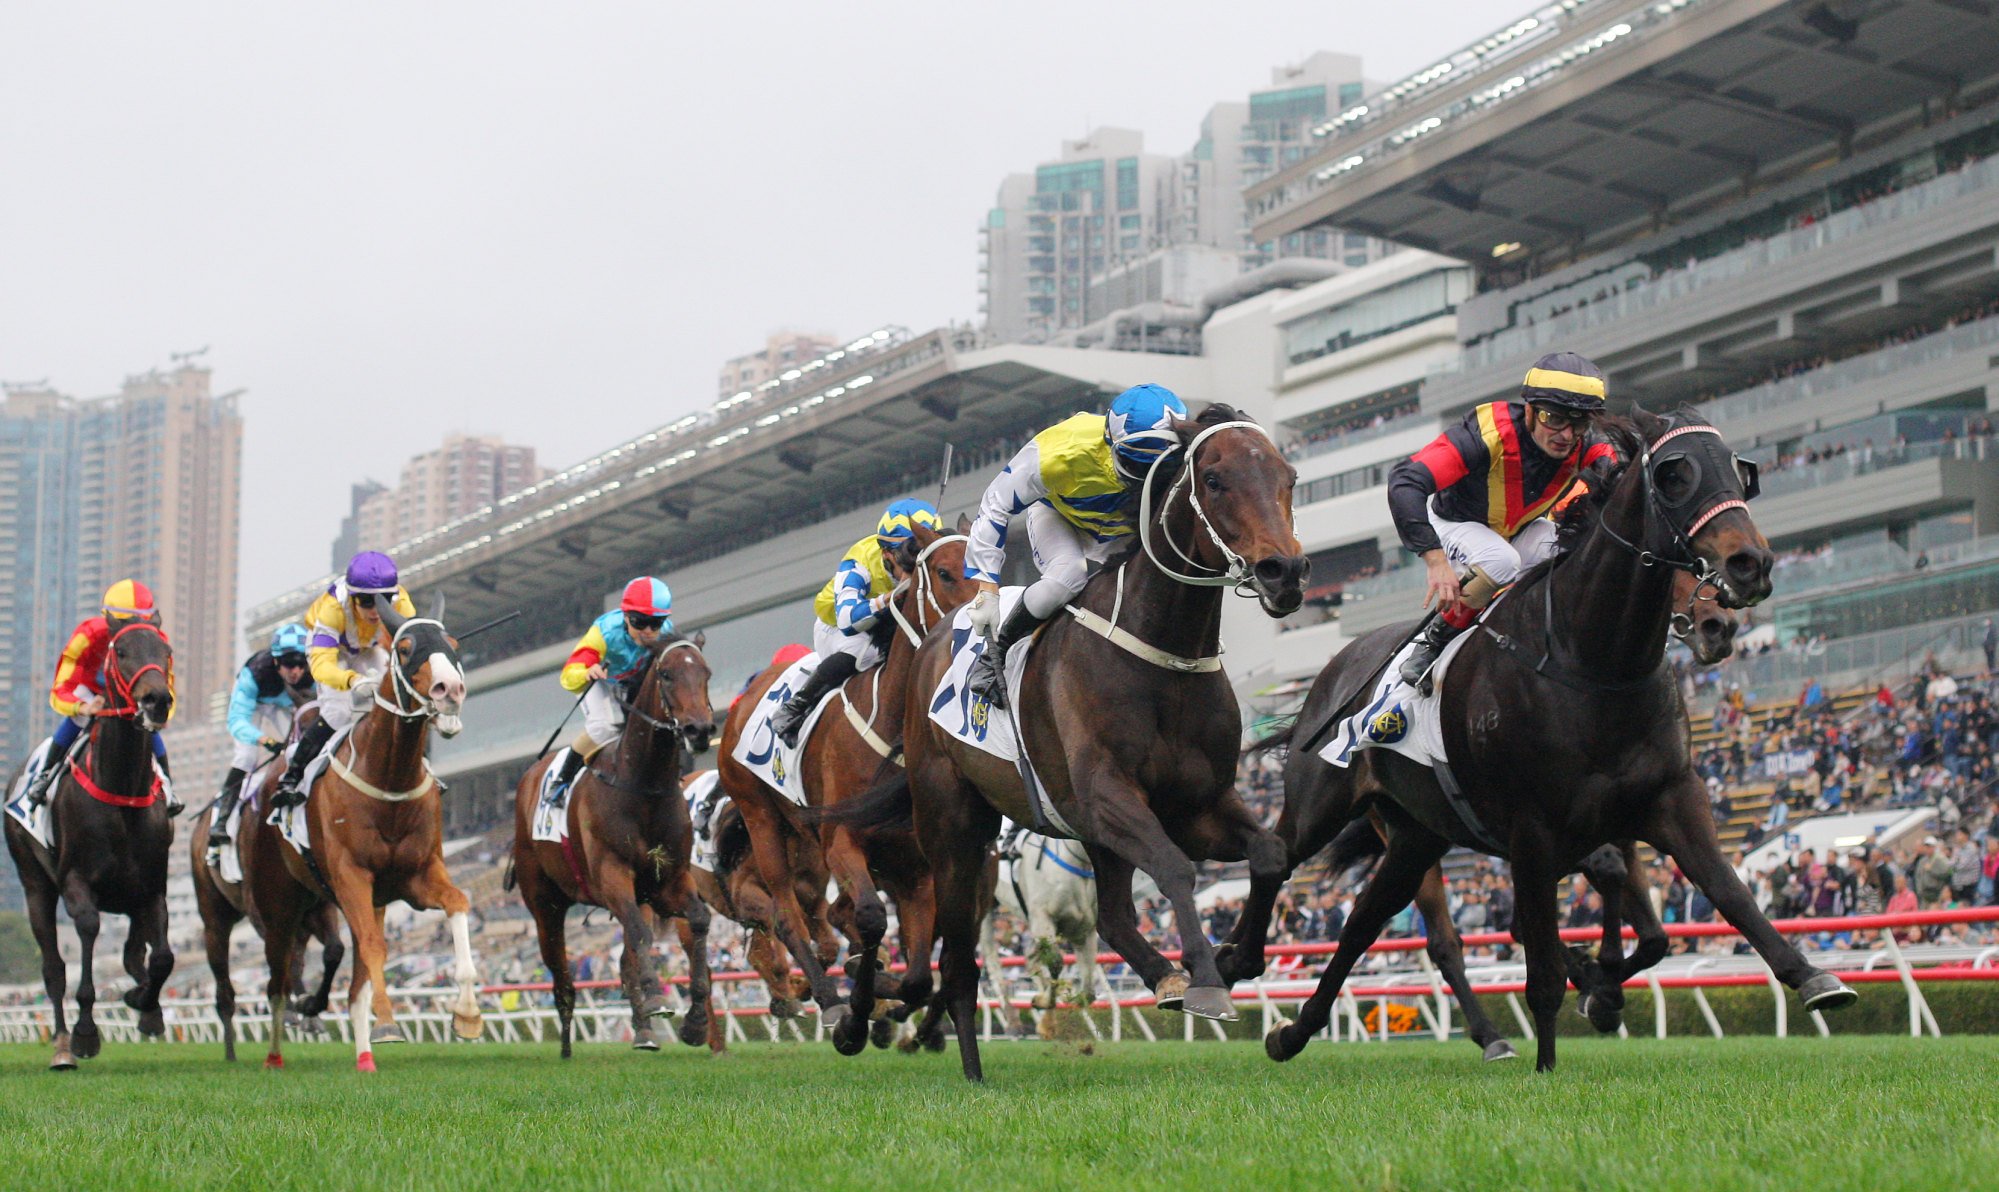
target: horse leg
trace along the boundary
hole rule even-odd
[[[176,962],[168,937],[166,899],[164,893],[131,920],[127,952],[130,957],[129,938],[139,938],[145,961],[139,975],[142,984],[126,998],[127,1004],[138,1012],[138,1028],[142,1037],[163,1038],[166,1032],[160,998]]]
[[[1426,951],[1452,990],[1466,1023],[1467,1035],[1480,1047],[1488,1061],[1516,1058],[1517,1053],[1495,1027],[1480,1005],[1466,973],[1462,940],[1449,915],[1448,899],[1440,871],[1434,867],[1424,875],[1415,902],[1427,928]]]
[[[773,914],[768,925],[806,975],[825,1026],[830,1030],[848,1011],[836,984],[813,949],[814,927],[800,903],[785,836],[787,829],[770,818],[773,813],[761,808],[753,810],[750,801],[737,801],[745,827],[752,839],[752,860],[772,903]]]
[[[932,958],[936,937],[936,888],[934,875],[925,872],[897,900],[898,919],[905,970],[897,995],[903,1006],[901,1016],[905,1019],[929,1003],[935,986],[932,974]]]
[[[425,867],[408,883],[409,901],[426,909],[440,907],[445,911],[453,940],[455,961],[453,976],[458,992],[452,1011],[454,1035],[466,1041],[479,1040],[483,1031],[483,1023],[477,1000],[478,973],[470,942],[469,899],[452,882],[440,854],[434,852]],[[649,946],[645,958],[650,964]]]
[[[719,1050],[722,1040],[717,1030],[712,1008],[712,974],[710,969],[708,940],[712,924],[712,911],[695,893],[690,868],[681,866],[677,875],[662,892],[655,907],[664,916],[679,921],[684,954],[688,964],[688,1011],[677,1033],[684,1046],[699,1046],[706,1042],[712,1050]]]
[[[377,1070],[373,1054],[373,1019],[377,994],[385,990],[386,940],[374,905],[373,874],[328,851],[326,862],[328,882],[348,926],[355,953],[349,989],[349,1017],[356,1054],[356,1071],[371,1072]],[[288,943],[295,933],[273,931],[267,924],[267,941],[282,936]],[[274,1015],[283,1020],[282,990],[273,1000]],[[280,985],[287,970],[274,968],[273,985]]]
[[[284,1036],[287,994],[291,976],[293,950],[298,946],[299,927],[308,911],[306,904],[313,899],[305,890],[285,879],[284,884],[260,893],[257,899],[262,923],[264,950],[269,973],[266,989],[271,1018],[269,1045],[264,1066],[268,1069],[281,1069],[284,1065],[281,1048]],[[223,958],[225,965],[227,957],[225,948]]]
[[[635,899],[632,872],[620,862],[607,859],[596,866],[591,880],[598,899],[620,924],[624,946],[620,974],[631,1016],[632,1046],[636,1050],[657,1051],[658,1045],[651,1030],[652,1019],[668,1011],[652,961],[652,933]]]
[[[1280,864],[1263,873],[1252,869],[1251,886],[1236,926],[1215,954],[1218,971],[1228,985],[1255,978],[1265,971],[1265,950],[1275,901],[1297,866],[1323,849],[1350,822],[1352,805],[1349,776],[1315,757],[1296,759],[1286,764],[1286,795],[1275,835],[1284,852]]]
[[[704,986],[699,997],[695,997],[695,982],[690,972],[689,997],[691,1007],[689,1014],[690,1021],[698,1014],[705,1025],[704,1035],[711,1054],[726,1052],[726,1033],[723,1028],[721,1015],[714,1011],[712,977]],[[704,922],[698,937],[691,919],[685,915],[675,918],[676,928],[684,953],[689,958],[690,970],[697,954],[703,958],[703,972],[707,975],[708,930],[711,924]],[[688,1039],[689,1033],[684,1024],[680,1033],[683,1042],[691,1046],[699,1045],[704,1039]],[[692,900],[700,903],[703,910],[708,910],[706,903],[697,897]]]
[[[947,856],[935,869],[938,894],[938,932],[943,944],[940,969],[940,991],[954,1023],[964,1078],[976,1082],[984,1081],[978,1038],[979,1017],[977,1004],[979,976],[976,945],[980,910],[978,896],[984,854],[982,844],[976,853]]]
[[[825,849],[826,863],[853,905],[854,963],[848,1017],[830,1030],[831,1042],[842,1055],[852,1056],[866,1049],[875,1006],[877,973],[880,967],[880,949],[887,930],[887,910],[868,870],[865,855],[849,830],[841,827],[832,832]]]
[[[212,916],[204,914],[204,939],[205,953],[215,984],[215,1009],[220,1022],[226,1060],[234,1063],[236,1056],[234,1024],[235,996],[229,969],[230,937],[234,922],[220,914]],[[204,898],[204,910],[209,909]]]
[[[1703,787],[1689,780],[1668,791],[1654,811],[1647,840],[1673,857],[1684,874],[1705,893],[1723,918],[1742,933],[1780,981],[1798,991],[1807,1010],[1837,1010],[1853,1003],[1858,995],[1835,975],[1821,970],[1807,962],[1797,948],[1771,926],[1720,851]]]
[[[1156,991],[1173,972],[1173,967],[1139,929],[1132,891],[1133,866],[1116,853],[1096,846],[1087,846],[1093,868],[1097,875],[1098,933],[1119,954],[1148,987]],[[1178,1008],[1179,990],[1172,990],[1175,1005],[1167,1007],[1163,993],[1160,999],[1162,1008]]]
[[[1378,869],[1363,889],[1339,937],[1338,946],[1312,994],[1302,1006],[1295,1022],[1276,1028],[1265,1037],[1265,1049],[1270,1058],[1282,1062],[1295,1057],[1328,1022],[1345,977],[1376,940],[1389,919],[1412,901],[1426,876],[1447,849],[1449,843],[1396,810],[1392,815],[1387,851]]]
[[[1623,982],[1626,972],[1622,936],[1629,879],[1624,853],[1615,845],[1605,845],[1586,858],[1580,868],[1604,902],[1601,938],[1594,959],[1581,948],[1572,946],[1567,951],[1568,978],[1577,990],[1577,1010],[1600,1033],[1615,1033],[1621,1024],[1624,1004]],[[1633,903],[1644,901],[1641,894]]]
[[[1556,1021],[1567,986],[1567,957],[1560,936],[1557,884],[1561,875],[1551,871],[1544,859],[1552,850],[1544,832],[1517,831],[1511,852],[1516,899],[1513,936],[1524,948],[1526,969],[1526,999],[1534,1020],[1537,1053],[1536,1072],[1553,1071],[1556,1061]]]
[[[322,948],[322,977],[315,991],[298,1006],[298,1012],[309,1027],[329,1006],[330,996],[339,967],[345,955],[345,947],[340,937],[338,918],[333,907],[322,904],[310,915],[307,924],[311,936],[318,939]],[[304,949],[302,939],[298,948],[302,956]]]
[[[1195,866],[1153,815],[1142,792],[1122,775],[1099,773],[1089,785],[1097,838],[1105,850],[1112,851],[1151,876],[1172,907],[1182,949],[1184,977],[1175,972],[1164,978],[1168,985],[1153,987],[1162,1009],[1180,1009],[1200,1017],[1232,1022],[1238,1016],[1215,963],[1213,946],[1206,937],[1194,899]]]
[[[72,875],[65,893],[64,901],[80,942],[80,974],[76,993],[77,1019],[73,1034],[74,1053],[78,1058],[88,1059],[100,1054],[101,1036],[93,1018],[93,1009],[96,998],[94,975],[94,946],[101,927],[101,916],[88,887],[80,876]]]
[[[981,926],[980,945],[985,980],[989,982],[997,1000],[999,1017],[1010,1034],[1017,1038],[1024,1034],[1024,1029],[1018,1012],[1007,995],[1003,961],[997,942],[996,911],[983,917]],[[912,1037],[908,1050],[916,1050],[921,1032],[921,1026]]]
[[[521,876],[521,892],[535,922],[541,958],[550,975],[554,1002],[559,1022],[560,1054],[562,1059],[571,1059],[575,997],[574,979],[566,949],[566,917],[569,905],[552,881],[544,887],[539,877],[529,878],[530,870],[516,869]]]
[[[16,854],[16,866],[22,876],[31,928],[41,956],[44,985],[52,1015],[53,1051],[51,1070],[73,1071],[77,1065],[65,1012],[67,985],[66,965],[61,952],[57,926],[57,892],[36,861]]]

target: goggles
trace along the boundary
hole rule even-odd
[[[1579,431],[1587,429],[1594,415],[1586,412],[1569,410],[1550,405],[1533,405],[1532,412],[1534,419],[1538,424],[1551,430],[1558,431],[1573,429]]]
[[[275,662],[278,667],[289,669],[303,669],[309,666],[306,656],[301,654],[290,653],[276,656]]]
[[[627,613],[625,619],[628,626],[634,630],[647,631],[657,631],[663,627],[667,618],[664,616]]]

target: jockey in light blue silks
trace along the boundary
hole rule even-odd
[[[891,504],[880,518],[874,534],[855,543],[842,558],[834,574],[815,599],[814,647],[821,661],[801,688],[772,716],[773,731],[790,748],[795,748],[803,722],[824,695],[857,673],[878,665],[884,655],[880,629],[893,623],[877,619],[888,603],[896,582],[889,559],[896,548],[910,539],[917,524],[939,532],[943,524],[934,506],[922,500],[904,499]]]
[[[230,769],[223,782],[210,828],[209,845],[212,866],[219,859],[221,847],[230,841],[227,826],[249,774],[278,755],[291,730],[295,708],[311,700],[314,694],[307,653],[310,635],[302,625],[288,622],[273,632],[268,648],[255,653],[242,665],[231,691],[227,717],[228,731],[236,743]]]
[[[1005,707],[1003,660],[1009,648],[1051,618],[1084,589],[1090,561],[1101,562],[1137,529],[1137,488],[1154,462],[1180,445],[1172,420],[1188,416],[1182,399],[1161,385],[1142,384],[1123,391],[1112,403],[1108,415],[1077,414],[1041,432],[1016,454],[985,492],[966,552],[965,572],[981,589],[970,605],[971,625],[991,640],[971,671],[970,690],[996,707]],[[1039,576],[997,630],[999,577],[1010,521],[1023,515]]]

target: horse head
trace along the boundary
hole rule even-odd
[[[653,649],[653,659],[637,699],[636,710],[655,727],[677,732],[690,753],[705,752],[717,727],[708,690],[713,675],[701,649],[706,637],[698,633],[692,637],[674,636],[662,638]]]
[[[1675,571],[1673,584],[1671,625],[1673,633],[1688,647],[1699,666],[1714,666],[1733,654],[1733,642],[1739,627],[1738,613],[1721,606],[1714,586],[1704,582],[1691,572]]]
[[[1309,562],[1293,529],[1292,495],[1296,472],[1263,429],[1228,405],[1214,403],[1192,420],[1173,419],[1172,428],[1186,446],[1174,492],[1184,486],[1197,523],[1192,556],[1182,556],[1254,591],[1266,613],[1279,618],[1295,612],[1302,603]]]
[[[137,725],[148,732],[157,731],[167,723],[175,701],[172,679],[172,650],[161,629],[151,622],[138,622],[120,629],[112,638],[108,668],[113,700],[113,710],[129,709]]]
[[[961,516],[956,532],[945,534],[920,524],[913,527],[911,537],[897,546],[890,560],[900,580],[896,597],[906,618],[921,633],[926,633],[977,594],[977,583],[964,575],[964,554],[968,541],[969,519]]]
[[[1644,555],[1678,568],[1690,569],[1723,608],[1740,609],[1759,603],[1770,595],[1773,553],[1748,512],[1747,503],[1759,490],[1755,465],[1734,454],[1718,431],[1687,408],[1663,418],[1634,407],[1625,435],[1615,422],[1606,426],[1635,467],[1627,467],[1612,504],[1641,502],[1642,531],[1636,545]]]
[[[396,707],[411,717],[427,716],[433,719],[441,737],[454,738],[462,729],[462,708],[466,695],[466,684],[456,642],[437,619],[402,617],[394,607],[392,599],[377,602],[384,626],[392,632],[390,680]]]

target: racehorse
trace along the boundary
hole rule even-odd
[[[456,997],[452,1010],[454,1032],[460,1039],[478,1039],[483,1026],[476,998],[477,972],[470,945],[468,898],[450,880],[443,858],[442,786],[430,775],[424,754],[432,723],[445,738],[461,732],[466,688],[456,643],[437,619],[400,616],[388,602],[379,602],[383,625],[391,634],[388,668],[373,690],[373,703],[344,740],[327,744],[326,768],[313,782],[304,809],[309,855],[296,851],[263,814],[245,816],[240,846],[250,904],[262,915],[273,1020],[266,1068],[283,1068],[284,998],[301,929],[317,907],[336,903],[347,925],[354,953],[348,1003],[358,1071],[374,1072],[373,1044],[406,1041],[388,998],[383,908],[399,898],[418,910],[443,908],[454,940]],[[279,776],[274,771],[263,783],[258,805],[266,808]]]
[[[94,951],[103,913],[124,915],[131,921],[122,959],[136,986],[122,998],[137,1013],[140,1034],[157,1038],[166,1032],[158,998],[175,962],[167,937],[167,862],[174,830],[154,767],[151,736],[166,724],[174,703],[171,647],[156,624],[130,623],[113,636],[105,667],[108,688],[104,707],[92,718],[85,747],[72,760],[50,754],[44,764],[67,766],[53,786],[47,807],[53,848],[45,847],[10,816],[4,817],[7,845],[21,879],[53,1017],[53,1070],[69,1070],[100,1053],[101,1037],[92,1014],[96,998]],[[64,1015],[66,969],[57,938],[56,905],[60,896],[82,945],[74,1035]]]
[[[710,978],[707,962],[708,909],[695,895],[690,862],[693,831],[685,800],[680,795],[682,751],[704,752],[715,727],[708,691],[711,674],[699,639],[673,635],[658,642],[627,712],[627,720],[609,765],[591,764],[576,776],[568,802],[569,836],[564,843],[533,840],[532,826],[544,774],[554,758],[538,760],[517,783],[513,872],[523,899],[535,921],[542,957],[552,976],[563,1058],[571,1058],[575,989],[565,941],[565,915],[574,905],[603,906],[621,923],[624,941],[620,972],[631,1011],[634,1049],[658,1050],[650,1020],[668,1011],[652,953],[653,933],[640,908],[650,907],[663,919],[682,918],[687,924],[691,1008],[678,1031],[682,1042],[696,1047],[708,1038]]]
[[[745,959],[767,986],[770,1016],[779,1020],[798,1017],[802,1010],[801,999],[811,992],[804,975],[792,972],[790,955],[765,925],[775,920],[774,904],[751,860],[749,836],[734,805],[725,799],[713,814],[710,830],[717,842],[715,870],[693,865],[692,873],[696,894],[711,909],[745,928],[749,936]],[[824,916],[824,886],[816,890],[801,885],[796,894],[810,911],[816,895],[820,916]],[[719,1014],[710,1016],[709,1036],[710,1050],[724,1050]],[[683,944],[691,950],[691,933],[683,931]],[[837,951],[837,940],[826,945],[827,952]]]
[[[1219,658],[1220,587],[1252,590],[1269,616],[1286,617],[1301,604],[1308,563],[1291,527],[1293,472],[1261,427],[1217,403],[1171,427],[1185,446],[1162,456],[1139,487],[1136,546],[1094,574],[1070,609],[1043,628],[1026,664],[1016,713],[1025,755],[1047,792],[1048,806],[1086,846],[1098,883],[1099,933],[1151,987],[1160,1007],[1220,1020],[1236,1016],[1192,897],[1197,859],[1248,860],[1252,874],[1275,878],[1284,863],[1283,845],[1261,826],[1233,789],[1241,716]],[[912,815],[923,852],[936,871],[943,992],[955,1025],[964,1075],[981,1080],[976,1011],[982,872],[1002,814],[1022,824],[1043,823],[1016,765],[960,744],[927,716],[950,665],[953,632],[932,635],[918,652],[904,719],[907,768],[853,802],[845,821],[866,824]],[[1186,971],[1179,971],[1141,934],[1132,897],[1134,869],[1153,877],[1182,927]],[[869,985],[856,981],[855,1014],[862,1015]],[[979,705],[973,716],[1008,714]]]
[[[1554,1019],[1564,994],[1568,954],[1560,947],[1555,882],[1601,845],[1638,838],[1670,856],[1811,1009],[1837,1009],[1856,996],[1837,977],[1814,968],[1770,926],[1720,853],[1703,785],[1692,772],[1684,707],[1663,653],[1672,606],[1672,569],[1688,570],[1715,586],[1722,605],[1743,608],[1769,596],[1772,553],[1746,511],[1755,473],[1728,451],[1717,431],[1687,410],[1663,419],[1642,411],[1603,424],[1626,462],[1592,499],[1595,514],[1577,547],[1525,573],[1468,638],[1441,683],[1439,707],[1445,747],[1459,789],[1447,793],[1433,770],[1386,750],[1362,750],[1347,768],[1333,767],[1309,747],[1291,751],[1285,766],[1286,816],[1299,819],[1288,836],[1304,845],[1333,835],[1361,810],[1378,810],[1389,834],[1387,853],[1342,930],[1339,947],[1297,1020],[1266,1036],[1267,1053],[1289,1059],[1326,1023],[1344,977],[1453,841],[1510,860],[1515,880],[1515,936],[1527,950],[1527,999],[1535,1017],[1538,1071],[1555,1063]],[[1359,638],[1331,661],[1313,686],[1297,724],[1311,727],[1355,712],[1409,630],[1391,625]],[[1280,880],[1258,875],[1222,965],[1227,976],[1240,980],[1260,973],[1270,907]]]
[[[226,1060],[235,1061],[235,996],[230,971],[230,937],[234,927],[246,917],[261,935],[262,919],[248,900],[243,883],[231,883],[207,864],[207,847],[211,829],[210,818],[206,813],[195,819],[190,841],[192,874],[198,910],[202,920],[206,955],[215,983],[216,1011],[221,1022]],[[319,939],[322,947],[323,976],[316,990],[291,1006],[301,1028],[309,1028],[327,1008],[335,976],[346,951],[332,904],[321,904],[308,912],[301,936],[293,949],[289,986],[294,991],[302,989],[306,936]],[[247,825],[256,807],[245,807],[243,819]],[[252,773],[245,781],[258,781],[263,775],[262,769]]]
[[[965,521],[947,536],[919,524],[890,557],[899,581],[886,608],[895,628],[880,666],[847,679],[803,745],[798,766],[811,810],[800,808],[763,783],[734,758],[735,747],[753,711],[785,668],[773,665],[750,684],[725,725],[718,761],[722,787],[743,817],[764,889],[774,898],[775,919],[768,924],[804,971],[837,1049],[850,1056],[866,1047],[887,916],[877,885],[895,898],[906,973],[893,988],[898,1020],[923,1007],[931,997],[930,957],[935,936],[935,884],[907,824],[859,826],[813,814],[837,807],[866,791],[882,770],[898,768],[911,663],[925,635],[976,594],[976,584],[964,577]],[[829,921],[849,937],[855,986],[868,985],[867,1007],[850,1021],[841,1022],[848,1009],[827,969],[833,958],[820,925]],[[823,892],[830,874],[842,896],[823,918],[808,917],[797,891],[807,884]]]

